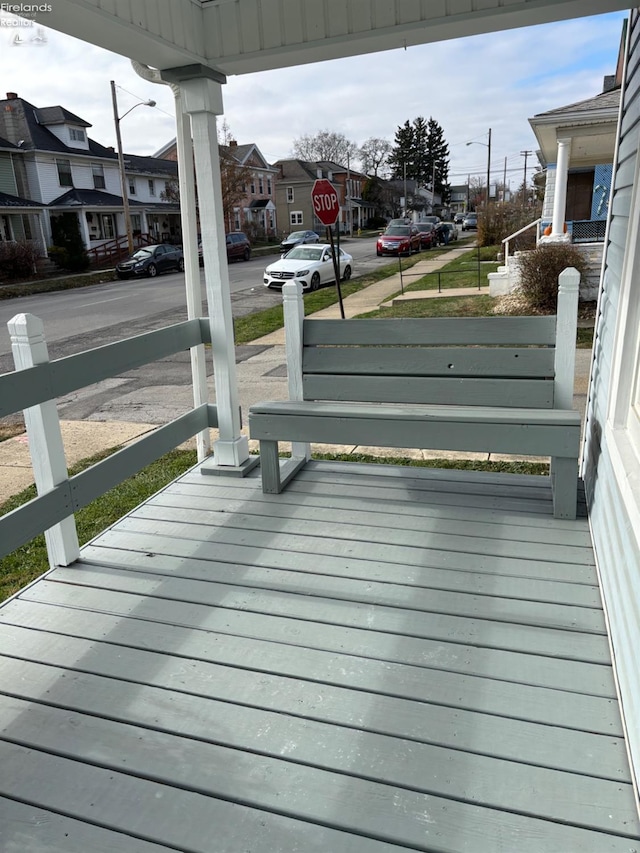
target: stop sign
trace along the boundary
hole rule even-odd
[[[311,193],[311,198],[315,213],[322,223],[327,226],[334,224],[338,216],[340,208],[339,204],[338,195],[335,189],[327,179],[317,179],[314,184]]]

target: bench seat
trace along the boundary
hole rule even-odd
[[[339,320],[304,319],[300,289],[288,284],[283,287],[290,400],[254,404],[249,411],[250,437],[259,441],[263,491],[277,494],[310,458],[310,443],[509,454],[549,458],[554,516],[575,519],[581,430],[581,414],[572,408],[579,273],[566,269],[560,276],[558,316],[470,318]],[[279,459],[278,442],[292,442],[292,458],[282,464]]]

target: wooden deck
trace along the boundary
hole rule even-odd
[[[0,608],[0,851],[10,853],[156,853],[169,850],[223,853],[382,851],[407,850],[494,853],[629,853],[640,849],[640,829],[630,780],[587,521],[554,521],[548,484],[536,478],[314,462],[280,496],[263,496],[258,474],[245,479],[205,477],[195,468],[85,547],[78,565],[54,570]]]

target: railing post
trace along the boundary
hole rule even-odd
[[[569,267],[559,274],[555,360],[554,407],[564,409],[573,409],[576,345],[577,311],[579,292],[580,273],[574,267]]]
[[[304,310],[302,284],[298,282],[288,282],[282,287],[285,336],[285,347],[288,381],[289,399],[300,401],[304,399],[303,390],[303,372],[302,367]],[[311,456],[310,444],[305,442],[292,442],[292,457],[303,457],[308,460]]]
[[[46,493],[56,486],[69,480],[58,414],[55,401],[51,400],[24,410],[24,414],[35,483],[39,494]],[[15,367],[17,371],[48,362],[49,358],[42,321],[32,314],[17,314],[8,324]],[[74,516],[70,515],[45,532],[45,536],[50,566],[69,565],[79,557],[79,547]]]

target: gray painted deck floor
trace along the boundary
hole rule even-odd
[[[329,853],[409,850],[493,853],[629,853],[640,850],[639,833],[587,523],[554,520],[546,481],[535,478],[314,461],[278,496],[263,496],[257,475],[242,479],[205,477],[195,468],[85,547],[79,564],[51,572],[0,608],[0,850],[4,853],[109,853],[314,851]]]

